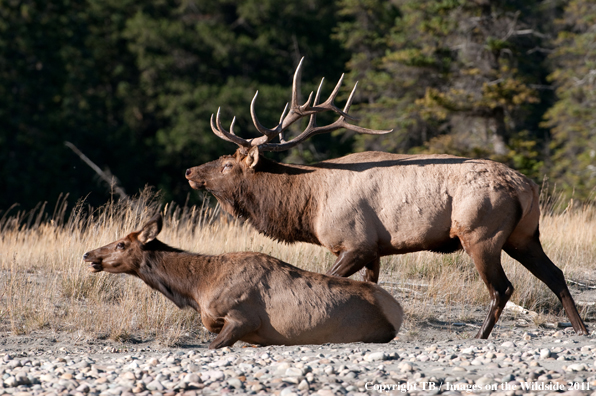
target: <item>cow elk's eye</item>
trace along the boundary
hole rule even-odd
[[[123,250],[125,248],[125,244],[122,242],[121,242],[117,244],[116,249]]]

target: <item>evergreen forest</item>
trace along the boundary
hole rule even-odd
[[[552,189],[580,201],[592,199],[596,184],[596,0],[209,0],[0,0],[0,217],[9,210],[28,210],[45,201],[52,205],[66,194],[72,203],[82,198],[94,206],[107,202],[119,186],[128,194],[135,194],[147,185],[159,190],[164,201],[199,203],[202,195],[192,190],[183,176],[186,169],[234,152],[236,146],[213,135],[208,120],[220,108],[225,127],[236,116],[236,133],[247,138],[258,136],[250,116],[250,102],[258,89],[256,110],[263,125],[275,126],[290,95],[294,70],[303,56],[302,102],[324,77],[323,96],[328,96],[343,72],[346,76],[336,104],[342,107],[357,80],[358,86],[350,113],[358,118],[357,124],[372,129],[395,129],[388,135],[359,135],[343,130],[314,137],[289,151],[266,155],[282,162],[312,163],[358,151],[379,150],[400,153],[445,153],[503,162]],[[77,155],[77,149],[113,180],[108,184]],[[307,123],[293,125],[289,135],[298,134]],[[334,117],[321,115],[319,123],[332,122]]]

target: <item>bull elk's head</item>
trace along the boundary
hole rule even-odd
[[[328,99],[319,105],[320,93],[324,79],[322,79],[313,100],[312,91],[304,105],[298,105],[298,93],[300,89],[300,82],[303,57],[294,73],[291,102],[285,106],[278,125],[271,129],[265,128],[259,121],[255,112],[255,104],[258,94],[258,90],[251,103],[250,110],[252,119],[256,128],[263,136],[251,139],[244,139],[236,135],[233,130],[235,122],[234,116],[228,132],[221,124],[219,108],[216,116],[211,115],[211,127],[213,132],[222,139],[236,144],[240,147],[233,156],[224,156],[219,159],[197,167],[187,169],[186,176],[191,186],[196,189],[206,189],[212,192],[217,196],[215,189],[225,189],[225,179],[232,183],[229,176],[253,170],[259,160],[259,151],[281,151],[289,149],[312,136],[333,131],[340,128],[344,128],[358,133],[379,135],[389,133],[393,130],[373,130],[351,124],[345,119],[355,119],[348,114],[357,85],[353,88],[343,110],[335,106],[334,102],[343,81],[343,74]],[[298,120],[310,115],[309,123],[303,132],[293,139],[286,141],[284,135],[287,128]],[[317,126],[316,121],[316,114],[329,110],[339,115],[338,119],[329,125]],[[279,143],[272,141],[279,137]]]

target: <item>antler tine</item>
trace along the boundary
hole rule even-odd
[[[320,93],[324,82],[324,78],[322,78],[317,90],[313,104],[313,107],[316,107],[318,102],[320,98]],[[307,128],[307,129],[316,127],[316,112],[315,112],[311,114]]]
[[[292,94],[290,113],[295,112],[301,114],[302,112],[310,107],[310,102],[312,98],[312,91],[308,99],[303,105],[298,105],[298,96],[301,89],[301,82],[302,66],[304,57],[302,57],[297,67],[293,77]]]
[[[258,131],[265,136],[273,138],[278,134],[281,126],[281,119],[279,124],[275,128],[271,129],[264,127],[259,121],[256,115],[255,108],[255,104],[259,91],[257,90],[251,102],[250,108],[250,112],[253,123]],[[285,109],[282,115],[282,120],[286,111]],[[287,104],[286,107],[287,109]]]
[[[304,58],[305,57],[302,57],[297,67],[293,77],[292,91],[291,102],[291,108],[293,109],[297,107],[299,107],[298,102],[298,93],[300,90],[301,81],[302,65]]]
[[[278,125],[281,126],[283,122],[283,120],[288,110],[289,105],[287,102],[286,104],[283,111]],[[283,143],[285,142],[284,131],[283,129],[279,131],[279,138],[281,143]]]
[[[387,130],[374,130],[366,128],[351,124],[345,121],[346,116],[342,115],[334,124],[337,123],[341,127],[360,133],[367,134],[379,135],[389,133],[393,131],[393,129]],[[343,109],[343,113],[347,114],[352,104],[353,99],[355,92],[357,88],[358,82],[356,82]]]
[[[284,141],[283,136],[283,128],[282,124],[288,109],[288,103],[285,107],[280,118],[280,122],[275,128],[271,129],[264,127],[259,121],[256,115],[255,109],[255,105],[256,99],[258,95],[258,91],[257,91],[251,102],[250,111],[252,120],[255,127],[263,136],[250,140],[250,146],[258,146],[266,143],[270,141],[275,138],[275,136],[279,135],[280,141]]]
[[[343,112],[347,115],[351,106],[356,89],[357,89],[358,81],[357,81],[354,86],[344,107]]]
[[[343,73],[339,79],[334,89],[326,101],[317,107],[324,109],[330,109],[335,112],[351,120],[355,120],[355,118],[348,114],[345,110],[343,111],[336,106],[335,107],[334,101],[338,94],[342,84],[345,75]],[[355,86],[352,92],[356,91],[355,90]]]
[[[219,137],[227,141],[230,141],[230,139],[229,139],[218,130],[215,124],[214,119],[214,114],[212,114],[210,120],[210,125],[213,132]],[[217,113],[218,115],[219,118],[219,108]]]
[[[233,128],[235,123],[236,117],[234,117],[231,123],[230,128],[230,133],[223,128],[220,117],[220,112],[221,108],[218,108],[215,123],[214,123],[212,114],[210,122],[212,130],[217,136],[225,140],[236,144],[243,147],[251,147],[251,141],[243,139],[235,135]]]

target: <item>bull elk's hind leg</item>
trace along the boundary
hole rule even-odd
[[[505,244],[504,249],[511,257],[518,261],[534,275],[548,286],[557,296],[561,302],[570,321],[577,334],[589,334],[577,310],[576,306],[567,286],[563,273],[548,257],[544,252],[536,232],[533,236],[524,240],[520,241],[521,238],[514,239],[512,238]]]
[[[500,259],[500,255],[501,249],[495,250],[494,246],[490,246],[490,240],[489,243],[478,243],[465,248],[467,253],[471,256],[476,267],[490,294],[491,300],[488,313],[479,332],[477,333],[476,338],[486,339],[490,334],[494,326],[498,320],[506,304],[513,292],[513,287],[507,278],[503,270]]]

